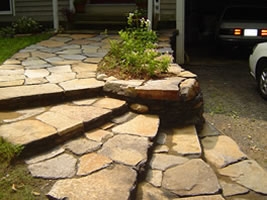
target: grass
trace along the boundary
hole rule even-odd
[[[38,34],[23,36],[11,38],[0,38],[0,64],[2,64],[6,59],[10,58],[10,57],[21,49],[22,49],[28,46],[49,38],[50,36],[51,38],[51,33],[41,33],[43,34]]]

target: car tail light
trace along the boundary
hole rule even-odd
[[[260,36],[267,36],[267,29],[262,29],[260,32]]]
[[[234,35],[238,36],[241,35],[242,31],[240,28],[235,28],[234,31]]]

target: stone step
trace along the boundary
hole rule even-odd
[[[0,127],[0,136],[12,143],[24,146],[23,154],[31,154],[34,149],[34,153],[44,149],[50,148],[63,142],[71,138],[75,137],[108,121],[113,117],[123,113],[127,111],[127,104],[125,101],[104,97],[95,97],[97,98],[79,100],[56,105],[34,108],[23,110],[9,111],[4,113],[4,116],[8,116],[8,118],[2,120],[2,124]]]

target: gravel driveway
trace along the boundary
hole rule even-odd
[[[225,134],[233,138],[239,145],[243,152],[256,161],[267,170],[267,101],[264,101],[258,94],[256,88],[256,83],[249,73],[248,62],[248,57],[249,53],[245,51],[241,53],[232,52],[228,52],[228,54],[221,54],[212,47],[196,47],[188,49],[189,60],[188,64],[184,65],[183,67],[198,75],[201,88],[204,96],[205,110],[205,118],[219,130]]]

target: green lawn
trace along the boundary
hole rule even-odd
[[[10,58],[10,57],[21,49],[22,49],[30,45],[49,38],[50,36],[51,38],[51,33],[41,33],[43,34],[39,34],[27,36],[22,36],[11,38],[0,38],[0,64],[2,64],[6,59]]]

